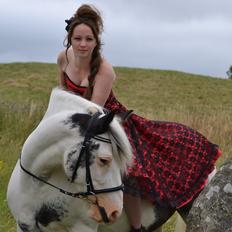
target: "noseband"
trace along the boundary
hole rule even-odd
[[[99,205],[97,196],[95,195],[103,193],[108,193],[123,190],[123,184],[120,185],[115,187],[102,189],[95,189],[93,184],[90,167],[90,154],[89,149],[92,142],[91,140],[93,139],[101,141],[107,143],[111,143],[111,140],[100,136],[91,132],[94,120],[98,120],[98,118],[101,114],[100,112],[96,112],[90,119],[86,130],[84,139],[77,162],[76,162],[73,174],[72,173],[71,183],[73,183],[75,179],[77,174],[77,170],[80,165],[81,160],[85,159],[86,177],[85,176],[86,182],[86,192],[77,192],[75,193],[67,191],[57,186],[56,186],[49,182],[34,174],[29,171],[22,165],[21,156],[20,154],[20,166],[23,171],[37,180],[54,188],[58,190],[62,193],[64,194],[72,197],[86,200],[92,204],[95,204],[98,208],[103,220],[106,224],[110,222],[106,212],[105,208]],[[96,200],[91,200],[87,197],[90,196],[94,196]]]

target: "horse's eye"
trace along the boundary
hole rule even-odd
[[[98,157],[97,159],[98,163],[100,166],[104,166],[108,165],[112,162],[112,158],[110,157]]]
[[[90,150],[95,150],[99,149],[99,145],[100,146],[98,143],[95,143],[91,144]]]

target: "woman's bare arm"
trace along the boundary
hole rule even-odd
[[[112,66],[105,60],[103,60],[103,61],[100,68],[98,73],[96,76],[93,92],[91,100],[92,101],[97,104],[103,106],[104,106],[109,96],[112,89],[113,83],[116,77],[116,75],[114,71]]]
[[[64,88],[66,87],[64,77],[65,79],[64,74],[65,59],[66,61],[65,55],[65,51],[63,51],[58,55],[57,59],[58,71],[58,82],[60,87]]]

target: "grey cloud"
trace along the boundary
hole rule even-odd
[[[183,71],[223,77],[225,73],[232,61],[230,52],[231,48],[232,34],[232,15],[230,11],[232,8],[232,1],[228,0],[188,0],[164,0],[160,1],[146,0],[119,0],[115,1],[99,0],[91,0],[87,3],[92,3],[100,9],[105,22],[105,30],[103,34],[103,40],[105,44],[103,47],[103,54],[115,65],[120,66],[143,67],[169,69],[174,69]],[[0,47],[0,62],[23,61],[33,61],[56,62],[56,55],[63,47],[63,41],[65,37],[65,26],[64,19],[69,18],[79,5],[87,1],[63,0],[32,1],[28,0],[1,0],[0,5],[0,25],[1,31],[0,38],[1,42]]]

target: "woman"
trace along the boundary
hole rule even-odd
[[[208,141],[205,137],[192,129],[178,123],[154,121],[150,121],[128,111],[115,97],[112,91],[112,86],[116,76],[111,64],[101,56],[101,41],[100,36],[103,30],[103,22],[100,14],[98,10],[92,6],[86,5],[82,5],[76,12],[73,17],[66,21],[67,39],[66,49],[59,54],[58,61],[60,80],[60,85],[66,89],[82,96],[110,110],[114,110],[120,113],[128,113],[128,118],[123,125],[132,146],[134,157],[134,165],[128,170],[128,174],[124,179],[125,186],[124,201],[124,207],[131,225],[131,231],[145,231],[141,224],[141,206],[140,201],[141,197],[148,199],[152,202],[159,208],[165,208],[173,211],[186,205],[193,200],[202,189],[206,183],[207,177],[214,168],[215,163],[221,153],[217,146]],[[162,224],[171,215],[164,215],[161,220]]]

